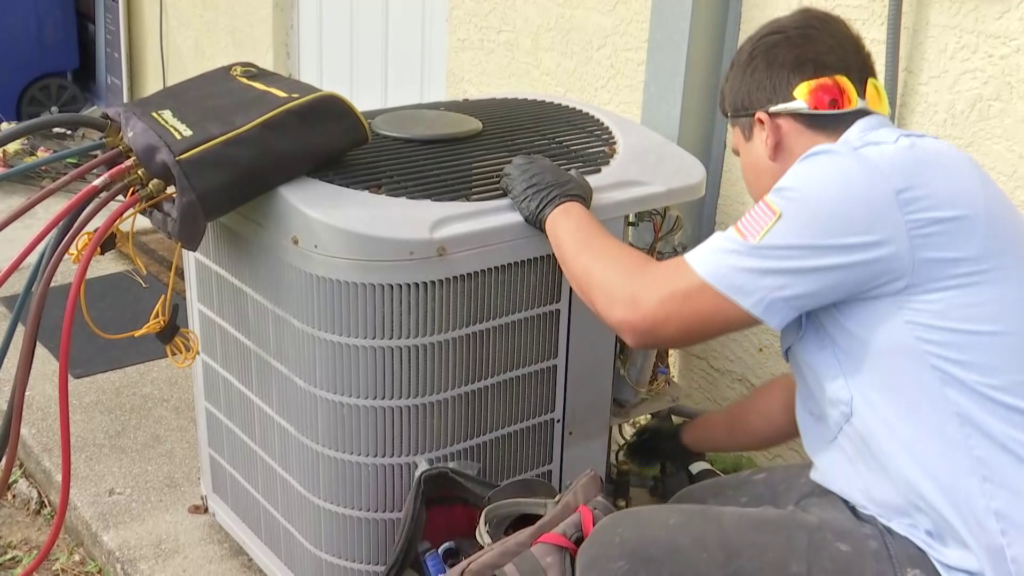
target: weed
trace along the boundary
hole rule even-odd
[[[761,466],[751,457],[744,454],[737,454],[729,453],[727,454],[709,454],[707,458],[709,463],[723,474],[732,474],[758,468]]]

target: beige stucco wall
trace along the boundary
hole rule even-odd
[[[218,66],[235,61],[245,60],[287,74],[289,53],[288,32],[292,23],[292,0],[164,0],[164,61],[168,85]],[[162,87],[160,43],[160,2],[156,0],[128,0],[130,29],[132,95],[135,99],[151,93]]]
[[[575,98],[640,119],[651,0],[620,0],[608,3],[577,0],[449,0],[448,96],[457,97],[500,91],[533,91]],[[903,24],[903,52],[898,107],[900,125],[951,140],[972,153],[1024,210],[1024,108],[1016,97],[1024,88],[1019,36],[1024,27],[1024,0],[905,0]],[[293,0],[165,0],[165,59],[169,84],[232,60],[248,59],[285,73],[290,67],[289,37]],[[689,402],[703,406],[722,405],[787,368],[779,354],[777,334],[765,329],[754,329],[686,350],[676,356],[676,372],[689,389]],[[887,0],[746,0],[743,7],[741,40],[770,18],[807,4],[837,11],[860,29],[874,54],[882,76]],[[133,93],[137,98],[161,87],[158,0],[130,0]],[[718,217],[720,229],[734,222],[749,204],[734,157],[726,155]],[[789,460],[802,457],[797,446],[759,456],[764,460]]]
[[[451,98],[502,91],[533,91],[573,98],[609,109],[635,119],[640,118],[650,5],[650,0],[620,0],[616,2],[568,0],[449,0],[449,68],[446,88]]]
[[[968,151],[988,170],[1020,208],[1024,209],[1024,108],[1017,97],[1024,89],[1020,35],[1024,28],[1024,0],[906,0],[904,8],[900,86],[898,94],[898,123],[905,128],[926,132],[948,140]],[[690,400],[706,406],[720,404],[740,395],[761,382],[787,369],[779,354],[777,334],[765,329],[754,329],[693,348],[681,354],[678,367],[681,378],[691,385]],[[884,75],[886,0],[746,0],[742,14],[741,40],[770,18],[801,6],[815,6],[834,10],[859,28],[874,55],[879,75]],[[725,163],[718,216],[719,228],[726,227],[740,217],[749,204],[735,159],[730,154]],[[794,448],[769,455],[767,459],[793,459],[801,456]]]

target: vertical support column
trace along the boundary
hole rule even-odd
[[[685,215],[683,241],[692,248],[714,231],[724,155],[727,122],[718,109],[718,93],[721,81],[738,44],[742,0],[652,0],[647,59],[641,119],[642,123],[680,146],[700,160],[708,172],[704,198],[691,205],[676,207]]]

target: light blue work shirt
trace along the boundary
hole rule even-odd
[[[686,255],[688,262],[704,280],[781,334],[782,349],[797,381],[796,413],[802,441],[813,463],[811,478],[923,548],[944,575],[1024,576],[1024,217],[977,163],[953,146],[935,138],[898,129],[884,116],[872,115],[858,121],[836,143],[817,146],[803,155],[767,195],[769,203],[741,222],[745,228],[718,232]]]

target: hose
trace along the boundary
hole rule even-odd
[[[112,126],[111,122],[105,119],[83,114],[63,113],[35,118],[15,125],[0,132],[0,148],[36,133],[57,128],[77,129],[79,128],[88,129],[103,133],[107,133]]]
[[[48,253],[61,239],[62,230],[59,231],[52,237],[48,245],[47,250],[40,252],[28,276],[12,311],[11,317],[0,346],[0,369],[4,364],[19,323],[32,292],[33,287],[45,261],[49,258]],[[5,453],[9,441],[15,394],[15,387],[12,385],[0,429],[0,458]],[[70,218],[64,222],[69,226],[75,221]],[[68,230],[64,230],[65,235]]]
[[[78,156],[92,153],[104,149],[108,144],[102,140],[78,147],[62,151],[46,156],[37,159],[15,167],[0,173],[0,182],[2,182],[36,170],[48,165]]]
[[[890,111],[890,120],[894,120],[896,114],[900,59],[900,45],[901,37],[903,4],[902,0],[889,0],[886,40],[885,71],[884,88],[889,99]]]
[[[73,214],[63,221],[56,234],[52,236],[45,250],[40,253],[27,278],[14,308],[0,348],[0,368],[4,364],[23,312],[43,264],[48,263],[58,252],[54,249],[67,235],[72,225],[79,219],[86,207],[82,206]],[[117,161],[122,155],[119,149],[109,152],[79,168],[27,200],[0,223],[0,231],[19,218],[36,205],[77,179],[96,169]],[[0,460],[6,452],[10,438],[14,409],[16,386],[12,385],[3,420],[0,424]]]
[[[76,295],[80,290],[86,276],[90,262],[101,244],[119,220],[130,210],[142,201],[142,197],[136,194],[130,196],[113,211],[100,226],[86,250],[73,280],[66,303],[59,354],[59,374],[58,391],[61,447],[61,492],[56,513],[47,539],[33,561],[21,572],[20,576],[30,576],[45,562],[60,536],[67,512],[70,492],[71,464],[70,411],[68,394],[70,346],[75,317]],[[103,206],[102,202],[96,204]]]
[[[121,161],[123,157],[122,150],[111,150],[68,174],[27,199],[9,214],[0,219],[0,232],[2,232],[13,223],[44,201],[74,182],[97,169],[110,166]]]
[[[0,497],[6,492],[8,481],[12,472],[20,438],[20,431],[26,391],[35,353],[35,345],[49,287],[59,266],[62,261],[62,257],[53,257],[49,262],[37,286],[26,321],[21,350],[13,385],[15,389],[14,402],[12,406],[11,429],[2,471],[0,475]],[[74,227],[61,242],[54,254],[64,255],[84,229],[109,202],[128,189],[127,183],[121,183],[105,193],[77,220]],[[101,189],[93,183],[85,189],[91,192],[90,199]],[[97,182],[105,179],[101,177]]]
[[[113,181],[120,179],[127,171],[134,168],[135,160],[127,160],[104,174],[77,194],[43,227],[0,274],[0,286],[1,288],[31,253],[52,230],[72,212],[87,200],[93,197]]]

